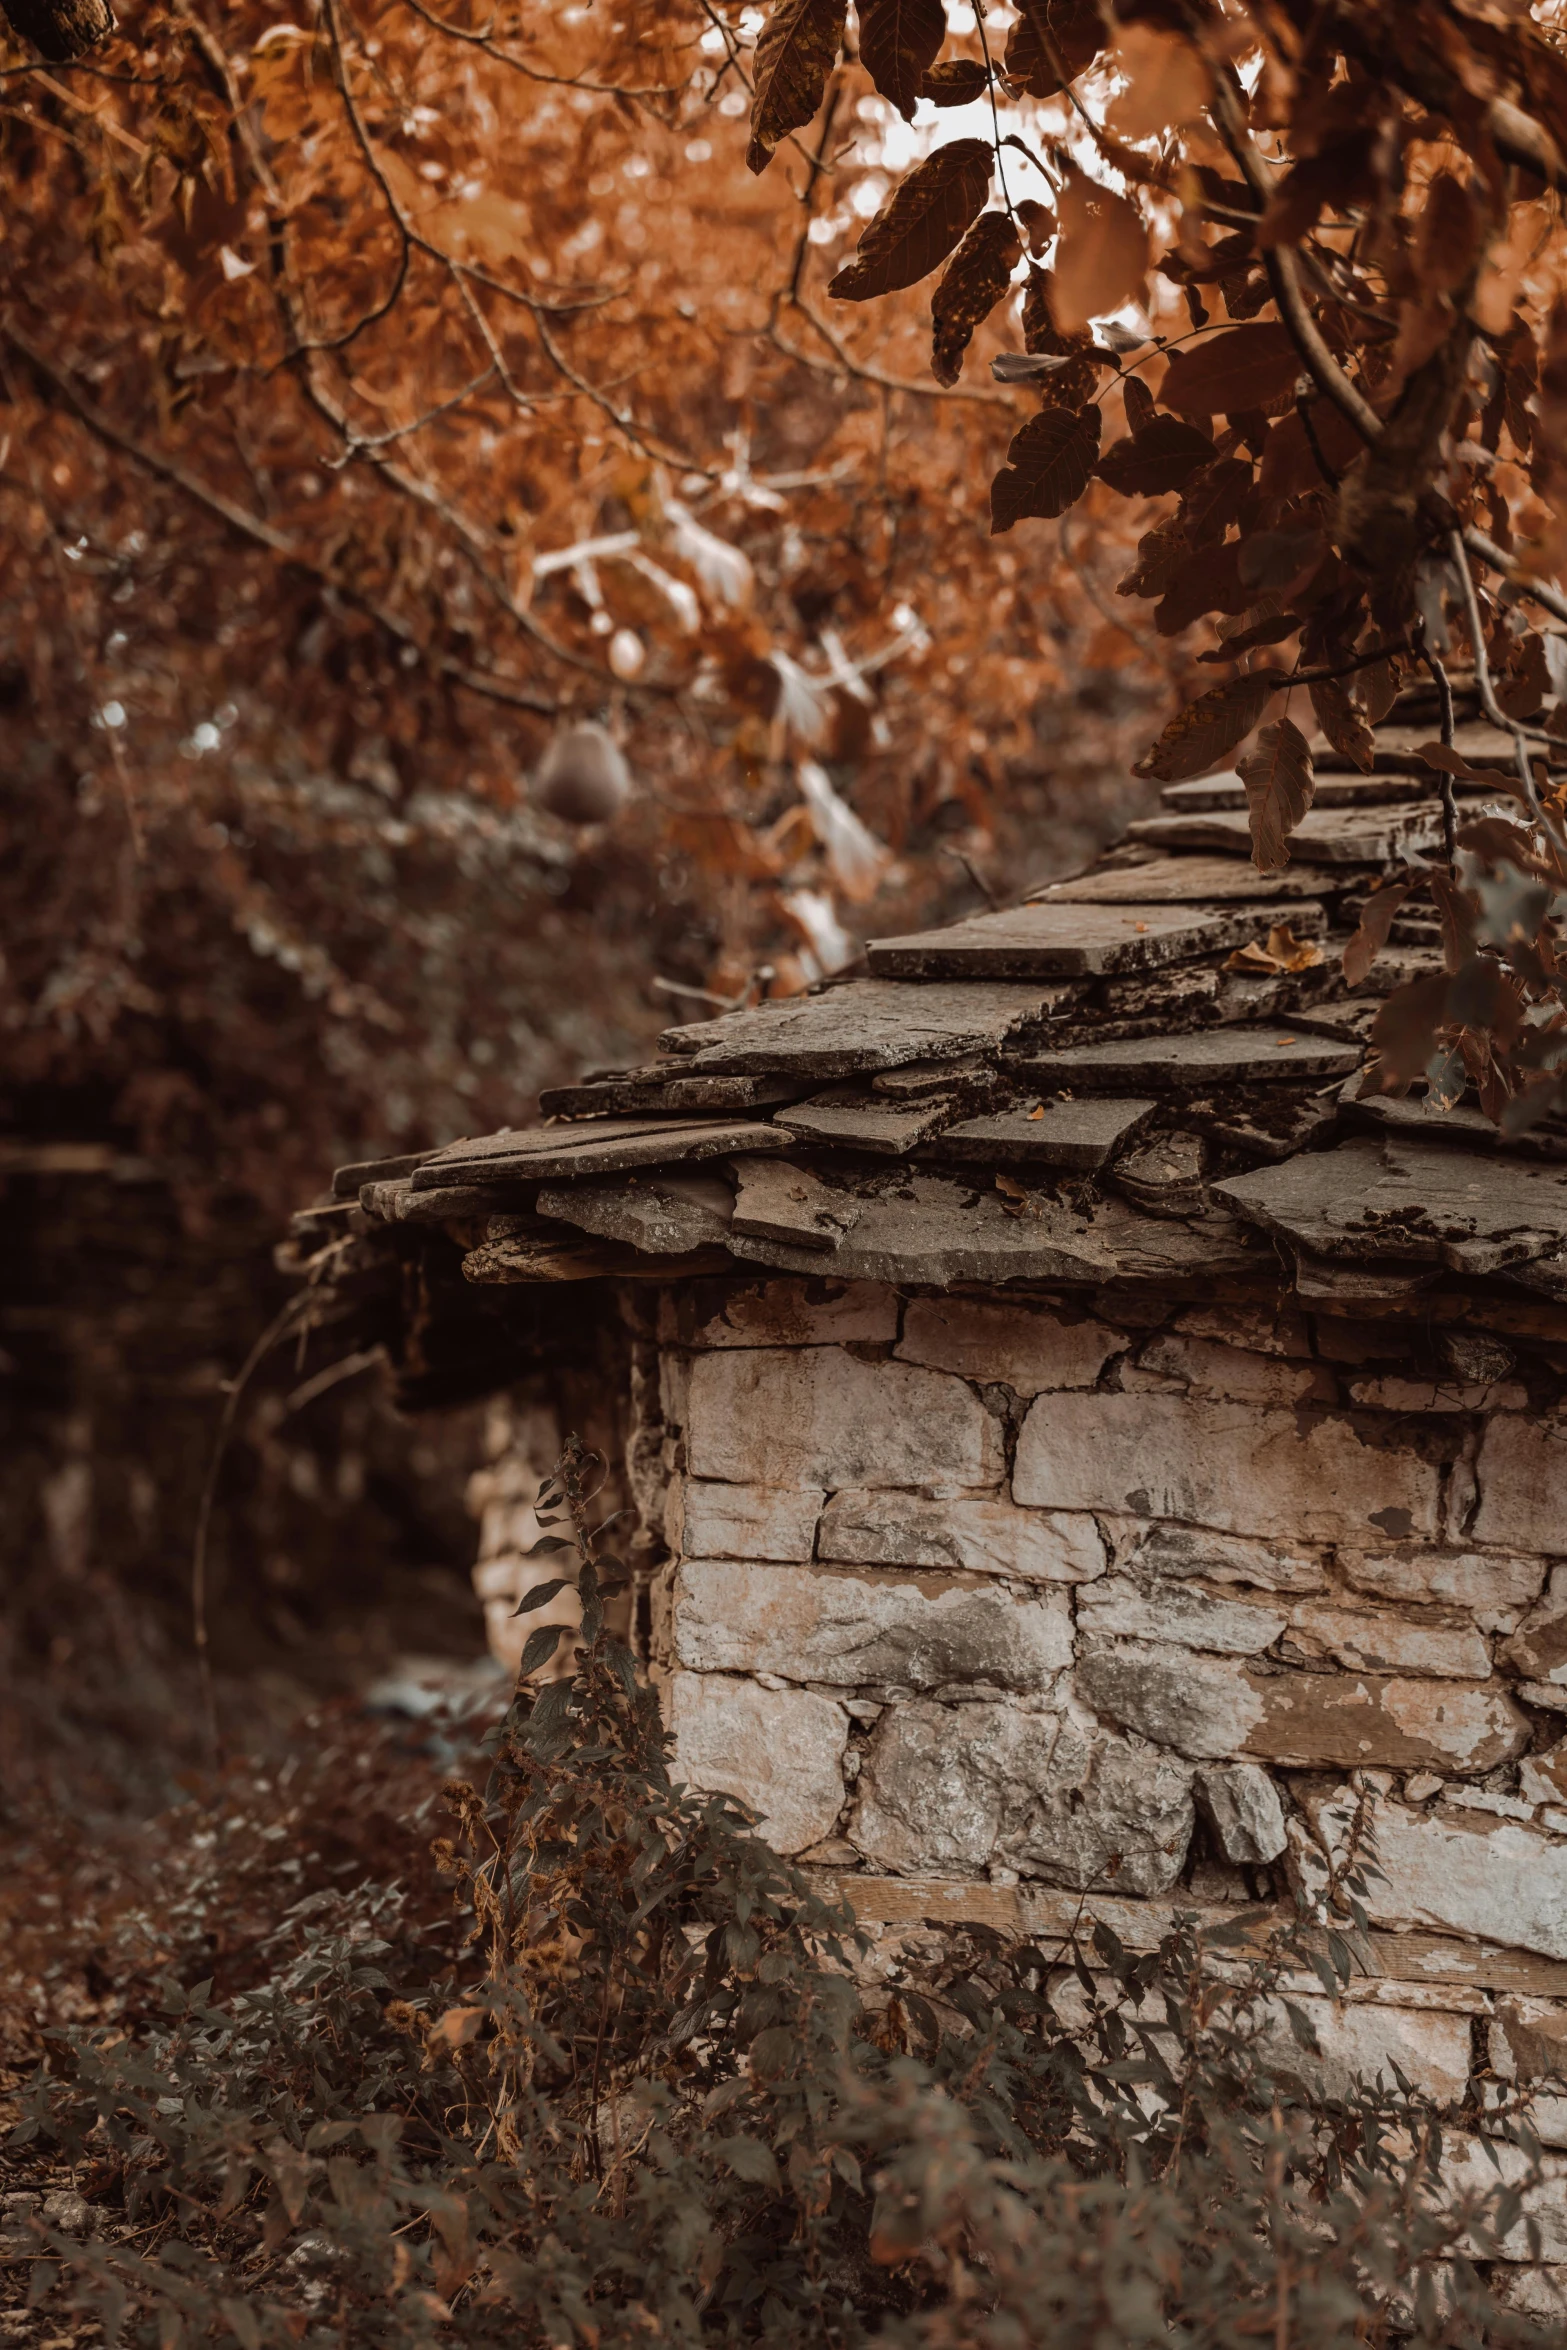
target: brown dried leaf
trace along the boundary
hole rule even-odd
[[[990,86],[990,77],[984,65],[975,59],[960,58],[938,62],[929,68],[923,78],[920,94],[939,108],[957,107],[969,104],[982,97]]]
[[[1371,773],[1374,765],[1374,734],[1364,711],[1352,698],[1343,680],[1331,679],[1314,682],[1309,689],[1312,707],[1323,733],[1332,747],[1342,755],[1349,758],[1362,773]]]
[[[1127,197],[1116,194],[1083,175],[1073,176],[1060,198],[1060,238],[1050,298],[1057,329],[1068,333],[1144,294],[1148,262],[1148,232],[1141,215]]]
[[[1023,229],[1030,255],[1038,259],[1057,232],[1057,216],[1049,205],[1032,198],[1023,198],[1018,201],[1014,208],[1017,218]]]
[[[1197,468],[1214,460],[1216,448],[1207,435],[1176,417],[1154,413],[1149,421],[1109,447],[1099,461],[1098,475],[1121,495],[1157,495],[1179,489]]]
[[[1279,671],[1266,669],[1246,674],[1207,691],[1169,721],[1159,739],[1132,769],[1138,777],[1170,782],[1201,776],[1218,768],[1258,724],[1269,699],[1284,681]]]
[[[1006,293],[1023,250],[1013,220],[1002,211],[984,212],[964,237],[948,265],[932,299],[933,338],[932,371],[939,383],[950,385],[958,381],[965,352],[977,327]]]
[[[846,18],[846,0],[779,0],[756,45],[748,166],[754,174],[764,171],[781,139],[811,122],[822,100],[826,82],[840,53]]]
[[[1146,384],[1140,377],[1128,374],[1123,380],[1122,389],[1128,429],[1135,434],[1141,432],[1151,423],[1157,412],[1153,397]]]
[[[917,98],[924,93],[924,78],[936,59],[948,31],[942,0],[859,0],[860,59],[878,91],[891,102],[905,119],[913,119]]]
[[[912,285],[935,269],[952,251],[983,206],[990,184],[995,156],[988,140],[958,139],[936,150],[897,186],[865,231],[853,259],[837,272],[829,286],[829,294],[838,299],[860,301]]]
[[[1346,983],[1352,988],[1359,987],[1386,943],[1398,911],[1416,885],[1412,882],[1400,882],[1375,890],[1368,899],[1358,926],[1345,947],[1342,963]]]
[[[1468,190],[1449,172],[1437,173],[1426,191],[1420,216],[1416,253],[1416,273],[1424,288],[1447,293],[1463,284],[1473,266],[1481,226]]]
[[[1238,761],[1237,768],[1246,790],[1254,864],[1260,872],[1274,872],[1289,862],[1288,839],[1311,806],[1314,790],[1314,772],[1309,746],[1301,730],[1286,716],[1263,726],[1252,750]]]
[[[1292,389],[1302,365],[1286,326],[1262,321],[1228,329],[1207,341],[1176,352],[1170,361],[1159,396],[1163,406],[1187,415],[1236,414],[1262,406]]]
[[[1106,44],[1106,29],[1097,0],[1020,0],[1020,14],[1009,36],[1004,66],[1008,79],[1022,85],[1030,95],[1041,99],[1054,96],[1089,67]]]
[[[1266,940],[1253,940],[1235,950],[1226,960],[1224,969],[1238,973],[1292,973],[1318,966],[1325,960],[1321,947],[1315,942],[1298,940],[1287,923],[1271,927]]]
[[[1513,641],[1505,664],[1495,674],[1494,687],[1497,700],[1505,715],[1520,720],[1533,718],[1550,695],[1550,683],[1543,642],[1537,631],[1530,629]]]
[[[1087,486],[1098,452],[1101,427],[1100,409],[1092,405],[1079,410],[1046,408],[1027,422],[1009,445],[1006,467],[994,478],[991,489],[992,535],[1009,530],[1023,517],[1057,517],[1075,503]]]
[[[1359,1089],[1365,1094],[1401,1094],[1426,1068],[1438,1046],[1440,1029],[1444,1025],[1451,982],[1445,972],[1418,979],[1395,991],[1380,1008],[1371,1031],[1370,1044],[1377,1057]]]

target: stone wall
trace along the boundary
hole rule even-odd
[[[1456,1331],[1438,1340],[1413,1317],[1372,1320],[1188,1303],[1090,1310],[1062,1299],[898,1294],[880,1287],[778,1280],[752,1288],[697,1283],[664,1292],[659,1329],[667,1565],[656,1588],[650,1649],[686,1776],[753,1804],[779,1848],[844,1875],[861,1914],[892,1934],[943,1913],[1049,1929],[1086,1892],[1113,1899],[1122,1933],[1152,1940],[1173,1906],[1220,1906],[1316,1885],[1357,1801],[1373,1826],[1384,1877],[1371,1896],[1378,1975],[1326,2016],[1329,2072],[1396,2062],[1455,2096],[1480,2076],[1550,2068],[1567,2037],[1567,1431],[1555,1350]],[[1567,2089],[1545,2115],[1549,2142],[1567,2148]]]

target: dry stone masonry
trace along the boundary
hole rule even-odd
[[[1317,2025],[1325,2087],[1395,2064],[1464,2111],[1453,2164],[1485,2161],[1474,2128],[1508,2081],[1532,2081],[1551,2163],[1567,2170],[1567,1132],[1549,1123],[1506,1143],[1474,1105],[1379,1094],[1365,1041],[1382,993],[1441,964],[1441,942],[1421,919],[1395,919],[1388,953],[1351,989],[1340,956],[1372,886],[1441,837],[1433,775],[1413,756],[1428,714],[1406,698],[1378,749],[1375,797],[1325,768],[1298,862],[1270,877],[1251,869],[1238,779],[1186,784],[1093,871],[1010,910],[870,946],[865,977],[668,1033],[662,1060],[546,1095],[545,1124],[338,1176],[336,1204],[299,1219],[299,1254],[349,1333],[388,1348],[409,1405],[511,1389],[484,1479],[480,1584],[498,1654],[520,1650],[533,1486],[578,1392],[611,1399],[616,1459],[638,1524],[636,1638],[690,1781],[741,1797],[779,1848],[833,1878],[892,1967],[907,1940],[967,1919],[1041,1936],[1066,1930],[1084,1907],[1147,1949],[1179,1906],[1219,1919],[1248,1904],[1321,1903],[1336,1859],[1369,1833],[1379,1865],[1350,1990],[1330,2002],[1312,1976],[1292,1987]],[[1554,2276],[1526,2286],[1567,2293],[1567,2180],[1537,2210]],[[1458,747],[1490,755],[1472,720]]]

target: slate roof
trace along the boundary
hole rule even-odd
[[[1361,987],[1346,986],[1340,957],[1372,883],[1440,842],[1438,779],[1413,753],[1436,733],[1433,710],[1412,693],[1379,729],[1374,773],[1361,776],[1324,749],[1322,787],[1282,874],[1253,870],[1240,779],[1221,775],[1167,788],[1163,809],[1079,877],[941,929],[870,943],[863,972],[813,993],[665,1031],[657,1061],[544,1093],[540,1123],[336,1174],[335,1203],[297,1220],[299,1260],[323,1240],[446,1233],[468,1284],[522,1286],[632,1275],[666,1280],[756,1268],[908,1283],[1164,1284],[1263,1276],[1314,1300],[1389,1301],[1456,1278],[1567,1302],[1567,1125],[1505,1144],[1476,1108],[1358,1097],[1366,1039],[1381,998],[1403,980],[1442,967],[1435,917],[1411,909]],[[1456,746],[1475,763],[1494,763],[1503,745],[1468,718]]]

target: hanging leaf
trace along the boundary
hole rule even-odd
[[[1059,199],[1060,239],[1053,276],[1051,305],[1056,327],[1065,334],[1085,326],[1091,318],[1106,315],[1145,292],[1149,233],[1135,204],[1079,173],[1070,180]]]
[[[859,49],[861,62],[878,92],[889,100],[906,120],[912,120],[925,76],[938,54],[948,31],[942,0],[859,0]]]
[[[995,161],[989,141],[960,138],[938,149],[900,183],[864,232],[853,259],[837,272],[827,290],[836,299],[861,301],[914,284],[934,270],[949,255],[984,205]]]
[[[950,385],[958,381],[964,354],[977,327],[1006,293],[1023,250],[1013,220],[1004,212],[987,211],[973,224],[954,254],[932,298],[933,338],[932,371],[939,383]]]
[[[1438,1033],[1445,1022],[1451,980],[1445,972],[1422,977],[1396,990],[1381,1007],[1372,1026],[1370,1045],[1375,1056],[1359,1091],[1368,1094],[1401,1094],[1427,1067],[1438,1046]]]
[[[1473,268],[1481,225],[1468,190],[1448,171],[1437,172],[1425,192],[1419,219],[1416,268],[1419,284],[1446,293],[1462,286]]]
[[[1246,791],[1254,865],[1261,872],[1276,872],[1289,862],[1288,840],[1311,806],[1314,793],[1314,770],[1309,746],[1301,730],[1286,716],[1263,726],[1252,749],[1236,763]]]
[[[766,169],[778,144],[792,132],[810,124],[820,106],[827,81],[841,50],[846,18],[846,0],[778,0],[757,43],[754,64],[754,86],[747,165],[754,174]]]
[[[1091,65],[1106,44],[1106,27],[1096,0],[1020,0],[1020,14],[1009,35],[1004,67],[1009,80],[1022,85],[1032,97],[1043,99],[1057,94]]]
[[[1030,256],[1036,259],[1042,255],[1057,232],[1057,215],[1049,205],[1032,198],[1023,198],[1016,203],[1014,210],[1025,235]]]
[[[940,62],[930,67],[923,77],[920,94],[941,109],[971,104],[984,95],[990,86],[990,76],[985,66],[977,60],[962,58]]]
[[[1140,433],[1151,423],[1158,412],[1152,394],[1141,377],[1129,374],[1123,378],[1122,391],[1128,429],[1134,434]]]
[[[1350,988],[1358,988],[1387,943],[1396,914],[1416,885],[1412,882],[1400,882],[1373,891],[1366,902],[1357,928],[1346,945],[1342,960],[1345,981]]]
[[[1207,691],[1169,721],[1159,739],[1132,769],[1136,776],[1170,783],[1203,775],[1217,769],[1258,724],[1269,699],[1284,681],[1280,672],[1268,669],[1248,673]]]
[[[1216,458],[1215,445],[1205,434],[1178,418],[1153,412],[1150,405],[1150,421],[1107,448],[1097,468],[1101,478],[1120,495],[1156,495],[1179,489],[1198,468]]]
[[[512,1613],[514,1617],[537,1611],[564,1590],[575,1587],[570,1578],[559,1578],[546,1581],[526,1593]]]
[[[1302,365],[1286,326],[1262,322],[1236,327],[1172,355],[1159,395],[1162,406],[1190,416],[1232,415],[1262,407],[1292,390]]]
[[[1332,747],[1342,755],[1349,758],[1362,773],[1372,773],[1374,762],[1374,735],[1364,711],[1353,701],[1343,680],[1331,679],[1314,682],[1309,689],[1312,707],[1323,733]]]
[[[1100,409],[1092,405],[1079,410],[1047,408],[1025,423],[1008,448],[1006,467],[995,477],[991,489],[992,535],[1009,530],[1021,519],[1033,517],[1055,518],[1072,506],[1085,490],[1098,454],[1101,425]]]
[[[551,1659],[564,1635],[564,1626],[540,1626],[531,1633],[523,1651],[518,1670],[518,1679],[525,1679]]]

